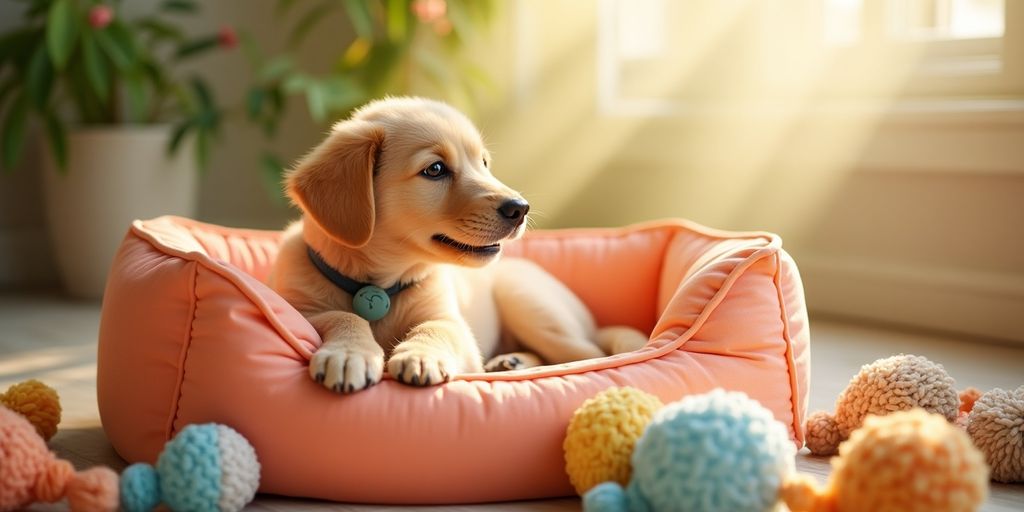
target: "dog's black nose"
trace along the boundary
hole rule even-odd
[[[511,222],[521,222],[528,212],[530,208],[529,204],[524,199],[515,199],[507,200],[499,206],[498,211],[502,217]]]

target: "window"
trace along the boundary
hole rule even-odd
[[[979,98],[1019,98],[1024,95],[1024,1],[1008,0],[690,0],[683,2],[660,0],[602,0],[598,26],[599,101],[603,112],[670,114],[684,110],[733,107],[751,102],[822,101],[861,99]]]

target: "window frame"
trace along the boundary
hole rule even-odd
[[[889,102],[916,103],[944,100],[958,102],[957,111],[963,111],[963,101],[1002,99],[1019,109],[1019,100],[1024,99],[1024,2],[1008,1],[1004,3],[1004,32],[1002,37],[948,40],[892,41],[885,37],[885,0],[865,0],[862,15],[862,37],[856,44],[828,46],[821,32],[823,25],[811,25],[795,38],[795,44],[819,46],[825,64],[825,73],[836,73],[836,77],[815,92],[814,105],[832,108],[837,104]],[[727,98],[643,96],[630,96],[623,93],[621,76],[624,63],[617,55],[617,28],[616,11],[623,0],[601,0],[598,6],[597,41],[597,88],[599,108],[604,114],[661,117],[726,112],[738,108],[770,110],[784,97],[769,97],[763,104],[738,106]],[[778,16],[777,8],[789,5],[783,18],[803,17],[804,21],[823,19],[822,0],[773,0],[769,3],[750,4],[752,8]],[[785,80],[766,72],[757,80],[763,80],[766,89],[771,89],[775,80]],[[885,80],[897,73],[903,74],[897,90]],[[856,77],[877,76],[875,80],[851,80],[843,77],[844,72]],[[664,67],[664,63],[652,62],[651,70]],[[883,62],[870,56],[881,54],[888,56]],[[907,62],[913,62],[911,69],[907,70]]]

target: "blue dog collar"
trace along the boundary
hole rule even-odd
[[[391,298],[415,283],[397,283],[386,289],[381,288],[373,284],[357,281],[344,275],[327,263],[320,254],[311,247],[307,246],[307,253],[314,266],[319,270],[322,275],[342,290],[352,295],[353,309],[356,314],[370,322],[383,318],[390,310]]]

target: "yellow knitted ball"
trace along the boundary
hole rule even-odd
[[[628,483],[631,473],[630,459],[636,442],[641,435],[656,411],[662,407],[660,400],[655,396],[631,387],[609,388],[586,401],[576,410],[569,425],[563,446],[565,454],[566,470],[575,489],[581,495],[598,484],[608,481],[615,481],[624,486]]]
[[[25,417],[34,426],[41,437],[47,441],[56,433],[61,417],[61,408],[57,391],[37,380],[32,379],[12,386],[4,393],[0,395],[0,404]]]
[[[869,416],[839,449],[839,456],[832,459],[833,470],[828,484],[838,511],[867,511],[898,510],[908,512],[928,511],[967,512],[979,509],[987,497],[989,472],[983,456],[963,431],[950,424],[944,416],[915,409],[884,416]]]

